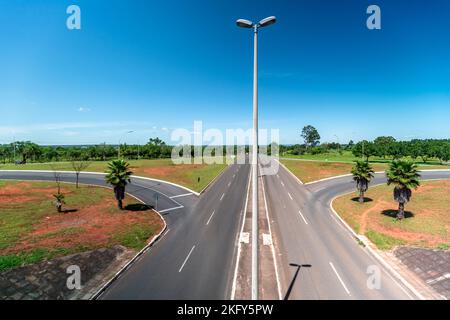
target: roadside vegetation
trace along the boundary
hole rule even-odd
[[[364,193],[368,190],[369,184],[371,180],[374,176],[374,172],[372,168],[368,162],[364,161],[357,161],[351,172],[353,176],[353,180],[356,182],[356,187],[359,193],[359,201],[360,203],[364,202],[365,198],[364,197]]]
[[[48,182],[0,181],[0,271],[26,264],[35,263],[65,255],[100,248],[121,245],[133,250],[138,250],[145,246],[148,240],[162,229],[164,223],[157,214],[147,206],[137,202],[134,198],[125,195],[124,199],[123,210],[117,209],[117,203],[110,189],[104,188],[80,185],[78,189],[74,184],[60,183],[60,193],[65,195],[64,200],[65,204],[59,213],[55,210],[54,195],[57,189],[54,183]]]
[[[394,193],[395,187],[386,184],[372,187],[364,194],[367,200],[361,204],[358,200],[360,195],[350,194],[339,197],[334,201],[333,206],[338,213],[357,233],[365,235],[379,248],[385,250],[390,249],[397,245],[406,245],[442,249],[450,249],[450,216],[447,211],[450,206],[450,180],[442,180],[438,181],[423,181],[410,198],[402,220],[398,220],[399,204],[395,198]]]
[[[226,164],[186,164],[176,165],[169,159],[155,159],[153,160],[131,160],[127,161],[130,165],[130,170],[132,170],[134,175],[142,176],[152,178],[159,179],[179,184],[198,192],[200,191],[222,171],[226,166]],[[28,163],[25,165],[18,165],[8,164],[1,167],[2,170],[50,170],[54,169],[62,171],[74,171],[71,162],[55,162],[51,163]],[[104,173],[107,170],[109,161],[94,161],[89,164],[87,171]]]
[[[418,170],[435,169],[450,169],[449,157],[450,151],[450,139],[435,140],[429,139],[424,140],[396,141],[394,137],[384,136],[379,137],[372,141],[361,141],[357,143],[350,141],[346,144],[342,144],[335,142],[320,144],[320,135],[314,127],[306,126],[300,134],[305,143],[287,146],[279,145],[280,161],[301,180],[305,183],[340,175],[348,174],[356,161],[364,160],[370,164],[374,171],[384,171],[388,169],[390,163],[395,160],[409,161],[416,164]]]
[[[3,170],[50,170],[50,167],[56,167],[60,170],[79,172],[83,171],[104,172],[107,168],[109,161],[120,158],[130,162],[130,168],[136,175],[170,181],[187,187],[199,192],[225,168],[227,164],[188,164],[174,165],[170,159],[173,147],[158,138],[151,138],[145,145],[109,145],[105,144],[81,146],[40,146],[28,141],[20,141],[0,146],[0,161]],[[374,171],[383,171],[387,169],[389,163],[394,160],[408,160],[417,164],[419,169],[441,169],[450,168],[450,139],[437,140],[427,139],[423,140],[399,141],[389,136],[381,136],[372,141],[366,141],[342,143],[338,142],[320,142],[321,137],[317,129],[313,126],[307,124],[300,133],[301,143],[293,145],[277,145],[281,162],[285,165],[304,182],[309,182],[338,175],[347,174],[351,169],[354,162],[358,160],[365,160],[372,164]],[[267,146],[259,146],[271,155],[273,147],[277,144],[273,143]],[[194,156],[194,147],[190,145],[191,155]],[[226,155],[226,146],[223,146],[223,154]],[[249,147],[245,145],[245,152],[249,151]]]
[[[411,162],[398,160],[391,163],[389,169],[385,172],[388,179],[387,184],[389,185],[393,184],[395,186],[393,191],[393,195],[395,200],[399,205],[396,218],[400,220],[404,219],[405,215],[404,209],[406,204],[411,200],[412,194],[412,189],[417,189],[420,184],[419,180],[420,176],[417,170],[417,166]]]
[[[134,173],[129,170],[129,163],[123,160],[119,159],[120,160],[115,160],[111,161],[108,165],[107,175],[105,177],[106,182],[113,186],[114,195],[118,203],[118,208],[123,211],[123,201],[125,197],[125,192],[126,186],[131,180],[130,176]]]

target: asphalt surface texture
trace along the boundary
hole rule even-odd
[[[200,197],[182,188],[166,183],[137,178],[132,178],[126,189],[127,193],[138,198],[159,211],[167,223],[167,229],[158,241],[100,295],[99,299],[227,299],[230,297],[240,224],[244,207],[250,168],[248,164],[232,164],[226,168]],[[54,172],[0,171],[0,179],[35,180],[54,181]],[[106,186],[103,174],[80,173],[79,183]],[[75,173],[61,172],[61,182],[75,182]]]
[[[417,299],[417,296],[391,275],[354,237],[335,216],[330,207],[331,202],[336,197],[356,189],[351,176],[341,177],[304,185],[292,176],[283,166],[279,166],[278,173],[267,168],[271,166],[266,164],[262,173],[266,186],[266,195],[270,214],[273,220],[273,232],[279,243],[277,248],[281,287],[285,299]],[[422,179],[435,179],[450,178],[450,171],[421,171]],[[370,185],[386,183],[386,176],[377,172]],[[374,270],[379,270],[380,278],[379,286],[373,283]]]
[[[126,191],[159,211],[167,223],[167,229],[158,241],[105,290],[99,299],[230,299],[237,250],[250,172],[250,164],[232,164],[199,196],[172,184],[134,177]],[[330,207],[331,201],[337,196],[354,190],[354,183],[350,176],[336,178],[304,185],[299,182],[290,172],[270,159],[263,164],[260,174],[264,180],[269,213],[272,221],[279,267],[280,284],[284,299],[417,299],[415,295],[395,278],[361,245],[335,216]],[[54,181],[54,173],[48,172],[0,171],[0,179],[33,180]],[[106,186],[103,174],[80,173],[79,183]],[[421,171],[422,179],[435,179],[450,178],[450,171]],[[374,267],[380,271],[381,278],[380,287],[374,288],[367,282]],[[61,182],[75,182],[75,173],[61,173]],[[376,174],[370,185],[386,183],[385,174]]]

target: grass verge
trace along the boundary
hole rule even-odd
[[[315,161],[289,160],[285,159],[280,159],[281,163],[285,165],[288,169],[302,181],[306,183],[345,174],[349,174],[354,164],[350,162],[337,162]],[[419,165],[419,169],[449,169],[450,166],[438,165]],[[375,171],[385,171],[388,167],[388,163],[371,163]]]
[[[62,184],[62,192],[66,195],[63,213],[57,213],[53,203],[53,195],[56,191],[55,183],[41,182],[0,181],[0,270],[38,262],[60,256],[104,247],[108,247],[120,244],[131,249],[138,250],[145,246],[149,238],[158,233],[163,228],[163,220],[152,210],[143,206],[138,206],[135,199],[128,196],[125,199],[125,210],[118,210],[113,193],[110,189],[88,186],[81,186],[77,189],[73,184]]]
[[[412,199],[406,206],[406,218],[401,221],[396,220],[397,204],[393,198],[393,186],[382,185],[370,188],[366,194],[366,202],[358,203],[356,193],[341,196],[334,201],[333,206],[336,211],[357,233],[365,235],[381,249],[386,250],[398,245],[406,245],[430,248],[446,249],[450,247],[450,217],[448,209],[450,205],[450,180],[442,180],[438,181],[424,181],[418,189],[413,191]]]

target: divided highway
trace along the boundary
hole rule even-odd
[[[183,188],[167,183],[135,177],[127,188],[127,192],[150,205],[155,205],[158,197],[157,210],[162,214],[167,224],[167,229],[160,239],[105,290],[99,299],[230,299],[237,249],[250,174],[250,165],[233,164],[228,167],[202,195],[198,196]],[[281,289],[284,299],[417,299],[416,295],[390,274],[365,248],[358,244],[352,235],[336,217],[330,208],[331,201],[337,196],[355,190],[351,176],[340,177],[304,185],[282,166],[275,172],[270,172],[270,166],[262,164],[260,173],[263,178],[277,259]],[[53,172],[0,171],[0,179],[37,180],[53,181]],[[377,266],[381,272],[381,289],[370,289],[367,285],[368,267]],[[106,186],[103,174],[81,173],[80,183]],[[421,179],[439,179],[450,178],[450,171],[423,171]],[[65,182],[75,182],[75,173],[61,173],[61,179]],[[384,174],[377,173],[371,184],[385,183]]]

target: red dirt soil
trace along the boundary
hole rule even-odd
[[[189,170],[196,169],[203,167],[205,165],[198,165],[192,164],[194,165],[172,166],[164,166],[156,167],[144,168],[140,168],[135,172],[143,172],[149,175],[150,176],[157,176],[159,177],[168,176],[178,172],[181,172]]]
[[[159,232],[164,224],[161,219],[153,210],[143,211],[131,211],[125,210],[121,211],[116,208],[117,204],[112,194],[105,189],[105,197],[93,204],[70,207],[64,206],[65,210],[72,209],[76,212],[57,213],[53,205],[49,205],[48,211],[43,214],[39,220],[33,223],[32,231],[22,236],[20,240],[13,246],[0,251],[1,255],[21,252],[39,248],[69,248],[79,246],[86,246],[91,248],[107,246],[114,240],[113,235],[126,231],[128,227],[138,224],[144,224],[154,226],[155,232]],[[52,199],[55,192],[55,187],[43,188],[32,188],[30,184],[26,186],[17,184],[13,186],[9,185],[0,188],[0,206],[3,202],[11,208],[11,204],[27,201],[36,201],[40,202]],[[134,199],[127,196],[123,205],[137,203]],[[67,199],[74,190],[63,188]],[[61,234],[66,230],[70,235]],[[25,195],[32,192],[33,196]]]

